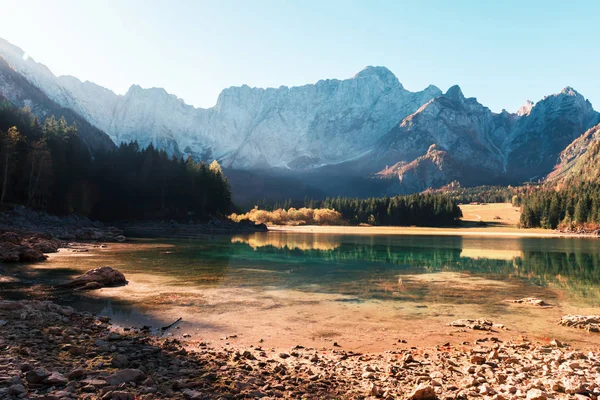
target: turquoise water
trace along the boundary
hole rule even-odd
[[[373,299],[397,298],[399,294],[391,290],[385,290],[378,283],[396,283],[402,276],[446,272],[464,273],[493,280],[516,280],[532,288],[554,288],[563,290],[576,301],[588,306],[600,306],[600,242],[596,239],[574,238],[507,238],[444,236],[369,236],[269,232],[231,237],[219,236],[191,240],[160,242],[174,245],[170,249],[158,248],[116,253],[113,260],[122,272],[143,272],[170,276],[181,284],[208,287],[282,288],[343,294],[356,297],[358,301]],[[419,294],[410,293],[411,298]]]
[[[44,263],[33,265],[0,265],[0,296],[6,298],[43,297],[83,310],[110,316],[118,325],[160,327],[182,315],[185,322],[178,334],[186,331],[214,341],[233,332],[250,341],[262,336],[287,345],[306,342],[319,346],[332,335],[357,348],[379,349],[388,332],[400,330],[415,340],[422,332],[407,325],[407,321],[428,321],[430,335],[443,334],[447,323],[458,318],[488,318],[511,327],[510,332],[553,337],[571,341],[594,341],[599,340],[554,324],[562,315],[570,313],[597,314],[600,306],[600,243],[597,239],[575,238],[502,238],[465,236],[355,235],[270,232],[235,236],[217,236],[186,240],[137,240],[124,245],[108,244],[108,249],[94,249],[87,254],[62,251]],[[58,291],[53,286],[89,269],[109,264],[123,272],[130,281],[130,285],[87,293]],[[554,306],[550,310],[515,306],[503,300],[537,296]]]

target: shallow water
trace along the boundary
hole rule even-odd
[[[582,333],[555,326],[554,321],[563,313],[593,313],[600,304],[600,248],[598,240],[581,238],[508,238],[441,236],[371,236],[269,232],[230,237],[218,236],[192,240],[140,242],[132,245],[110,245],[108,250],[78,254],[60,253],[18,279],[28,284],[40,284],[41,289],[59,281],[69,274],[103,265],[110,265],[122,271],[131,282],[127,287],[106,289],[90,294],[71,296],[49,293],[50,297],[78,308],[109,315],[122,325],[164,324],[183,314],[185,323],[182,327],[187,332],[200,332],[208,338],[234,332],[253,340],[263,336],[277,338],[284,343],[305,339],[315,341],[339,338],[367,348],[378,341],[374,332],[389,330],[411,337],[428,330],[406,325],[414,321],[431,327],[430,333],[454,319],[485,317],[504,324],[515,332],[574,340]],[[539,309],[508,304],[503,300],[538,296],[553,305],[553,309]],[[585,337],[583,341],[600,342],[599,337]],[[5,270],[4,275],[19,275],[13,270]],[[0,282],[6,290],[12,284]]]

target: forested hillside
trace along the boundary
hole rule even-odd
[[[556,228],[569,229],[579,228],[589,230],[596,230],[600,225],[600,182],[590,182],[573,180],[561,187],[547,186],[530,194],[523,199],[522,205],[521,226],[525,228],[531,228],[538,227],[556,229]]]
[[[217,162],[207,165],[170,157],[151,146],[142,151],[136,143],[124,144],[113,150],[99,150],[92,156],[89,147],[81,138],[75,124],[68,125],[64,117],[56,118],[52,116],[41,122],[28,110],[17,109],[4,100],[0,105],[0,204],[21,204],[59,214],[78,213],[103,220],[171,218],[181,220],[205,220],[212,216],[228,213],[231,207],[231,199],[229,185]]]

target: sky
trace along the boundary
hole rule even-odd
[[[348,79],[368,65],[382,65],[390,69],[407,89],[417,92],[432,83],[444,90],[458,83],[467,97],[474,97],[494,111],[515,111],[527,100],[535,101],[571,85],[600,109],[600,0],[558,1],[550,0],[506,1],[430,0],[426,1],[280,0],[169,0],[100,0],[0,0],[0,36],[23,49],[35,60],[46,65],[57,75],[71,75],[94,82],[123,95],[133,83],[145,87],[162,87],[196,107],[213,107],[222,88],[246,84],[253,87],[297,86],[329,78]]]

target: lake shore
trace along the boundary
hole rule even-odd
[[[422,227],[410,226],[406,227],[388,226],[320,226],[312,225],[290,226],[269,226],[268,229],[273,231],[305,233],[348,234],[357,235],[429,235],[462,236],[501,237],[530,238],[545,238],[570,237],[595,238],[599,237],[596,232],[568,232],[545,229],[518,229],[521,212],[519,207],[515,207],[508,203],[483,203],[481,204],[463,204],[459,206],[463,215],[460,225],[452,227]]]
[[[205,284],[198,285],[185,278],[181,280],[160,272],[138,271],[129,268],[120,258],[125,254],[146,259],[155,252],[161,255],[166,263],[181,249],[158,241],[136,243],[116,243],[101,247],[88,247],[84,253],[77,249],[64,249],[50,256],[48,262],[30,265],[28,276],[42,275],[59,270],[70,271],[69,279],[92,268],[108,264],[124,272],[129,284],[123,287],[107,287],[86,293],[85,298],[89,305],[110,303],[126,305],[119,311],[115,310],[115,322],[123,327],[168,325],[176,316],[183,319],[178,332],[191,338],[218,343],[224,337],[235,336],[229,341],[241,346],[249,346],[263,340],[266,345],[275,348],[287,348],[300,343],[305,346],[333,349],[336,342],[348,351],[377,352],[414,346],[434,346],[448,342],[457,343],[477,340],[482,332],[447,327],[455,319],[485,317],[505,325],[506,329],[497,330],[496,336],[504,340],[523,335],[539,340],[550,338],[568,342],[581,349],[592,349],[600,338],[555,325],[562,315],[575,313],[594,314],[594,308],[577,306],[564,301],[562,291],[532,287],[515,278],[502,281],[458,272],[439,272],[424,274],[405,274],[400,281],[396,275],[392,281],[374,281],[367,286],[379,299],[363,300],[353,293],[353,282],[339,293],[313,288],[287,288],[267,285],[264,289],[248,286],[245,273],[249,273],[258,279],[267,280],[286,275],[286,271],[277,272],[247,268],[239,279],[235,273],[222,275],[217,282],[210,276],[196,278]],[[508,304],[505,300],[539,296],[549,303],[560,303],[560,307],[542,308]],[[30,298],[55,298],[60,301],[64,295],[37,286],[26,294]],[[460,292],[460,302],[454,300]]]
[[[326,226],[304,225],[302,226],[269,226],[268,229],[273,231],[302,233],[331,234],[372,235],[408,235],[473,236],[531,238],[549,238],[572,237],[593,237],[589,235],[581,234],[567,233],[543,229],[520,229],[515,227],[505,226],[473,227],[445,227],[441,228],[431,227],[399,227],[377,226]]]
[[[594,399],[600,395],[600,351],[580,352],[559,341],[545,342],[531,341],[523,337],[507,340],[498,338],[493,331],[483,331],[480,339],[455,344],[447,343],[432,347],[420,346],[375,353],[357,353],[337,347],[332,349],[306,347],[299,345],[286,349],[269,348],[266,344],[239,346],[229,343],[196,342],[180,336],[175,327],[156,335],[140,329],[128,329],[112,326],[108,318],[96,317],[48,302],[32,301],[0,301],[1,343],[4,350],[0,356],[0,395],[4,398],[85,399],[228,399],[261,398],[353,399],[358,398],[415,399],[525,398],[529,399],[568,398],[579,395]]]
[[[428,399],[483,398],[573,398],[577,394],[591,398],[600,397],[599,335],[555,324],[562,314],[574,312],[591,313],[595,310],[565,305],[547,308],[504,302],[506,292],[515,297],[550,295],[543,300],[562,303],[560,291],[550,292],[519,284],[518,279],[501,281],[460,273],[440,272],[421,275],[403,275],[397,287],[381,281],[377,290],[406,292],[401,306],[380,300],[357,302],[355,296],[272,288],[263,291],[240,286],[231,271],[212,287],[196,287],[192,282],[181,282],[159,272],[128,271],[126,261],[116,265],[114,256],[127,253],[149,260],[163,253],[165,261],[182,250],[171,244],[156,240],[68,249],[52,254],[46,263],[23,265],[27,276],[63,269],[73,275],[104,264],[124,268],[129,285],[87,292],[88,302],[128,303],[151,318],[142,323],[120,324],[117,313],[112,324],[102,311],[95,316],[52,303],[26,300],[0,302],[0,343],[7,351],[0,356],[0,396],[63,399],[194,399],[291,398],[330,399],[381,398]],[[478,329],[449,325],[453,320],[485,316],[497,324]],[[29,292],[29,299],[43,299],[49,294],[38,285]],[[406,296],[414,291],[434,295],[432,303]],[[183,321],[166,330],[160,330],[180,316]],[[253,269],[252,273],[268,278],[270,271]],[[461,302],[447,303],[460,290]]]

